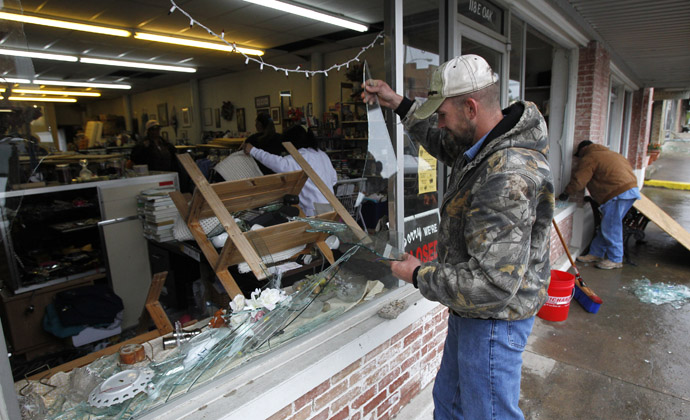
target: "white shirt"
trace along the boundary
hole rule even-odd
[[[310,148],[300,148],[298,151],[319,176],[330,190],[333,193],[333,186],[337,181],[337,174],[332,164],[328,155],[323,151]],[[300,170],[302,169],[292,156],[281,157],[276,155],[271,154],[259,148],[253,147],[250,151],[250,155],[267,167],[277,173]],[[306,216],[313,216],[317,213],[314,208],[314,203],[328,203],[327,199],[318,189],[311,179],[308,179],[299,195],[300,205]]]

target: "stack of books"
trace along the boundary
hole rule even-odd
[[[173,233],[173,229],[176,219],[180,216],[178,211],[169,195],[169,193],[176,189],[168,187],[163,187],[152,189],[144,190],[137,196],[138,214],[143,224],[144,236],[158,242],[165,242],[174,240]]]

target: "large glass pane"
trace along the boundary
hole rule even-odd
[[[512,18],[511,20],[510,41],[511,45],[510,58],[509,81],[508,90],[508,97],[509,103],[520,100],[521,99],[522,81],[523,54],[524,36],[524,25],[518,19]]]
[[[501,72],[501,53],[467,38],[463,37],[461,41],[461,50],[463,55],[470,54],[478,55],[484,58],[491,67],[495,74],[500,78]]]
[[[525,78],[525,90],[524,99],[535,103],[544,117],[548,124],[549,119],[549,105],[551,85],[551,71],[553,60],[553,46],[544,40],[538,35],[528,30],[526,37]]]
[[[404,137],[404,210],[405,221],[404,228],[405,233],[403,242],[405,251],[415,255],[423,261],[428,261],[436,259],[435,249],[439,199],[438,194],[437,162],[419,143],[412,139],[405,132]],[[405,51],[404,62],[404,94],[410,99],[426,100],[432,72],[440,65],[439,44],[439,1],[420,2],[408,0],[404,2],[404,26],[403,39]]]

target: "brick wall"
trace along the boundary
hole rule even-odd
[[[415,396],[425,387],[433,381],[440,364],[446,334],[448,310],[439,304],[434,310],[337,374],[331,377],[273,415],[268,420],[335,420],[346,419],[357,420],[390,419],[402,409]]]
[[[555,229],[551,229],[550,246],[550,261],[552,265],[560,258],[565,255],[565,251],[562,245]],[[566,245],[571,243],[573,227],[573,214],[571,214],[556,224],[564,238]]]
[[[590,140],[596,143],[603,144],[606,134],[606,118],[608,110],[610,66],[610,57],[608,52],[595,41],[591,41],[587,46],[580,49],[578,68],[578,80],[576,110],[575,127],[573,146],[574,150],[582,140]]]

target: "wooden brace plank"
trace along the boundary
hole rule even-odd
[[[145,306],[151,317],[160,335],[164,335],[173,331],[173,327],[163,308],[161,304],[156,300],[155,302],[147,303]]]
[[[179,191],[173,191],[169,193],[169,195],[175,205],[183,220],[187,220],[189,213],[189,206],[186,199],[183,194]]]
[[[225,270],[220,270],[216,272],[216,274],[229,296],[234,299],[235,296],[242,294],[242,292],[232,276],[227,269],[223,269]]]
[[[256,252],[243,235],[241,231],[225,207],[216,193],[207,181],[194,162],[189,154],[185,154],[177,156],[195,184],[199,192],[203,197],[228,234],[228,240],[232,241],[257,278],[264,278],[265,266]],[[211,264],[215,266],[216,261]]]

